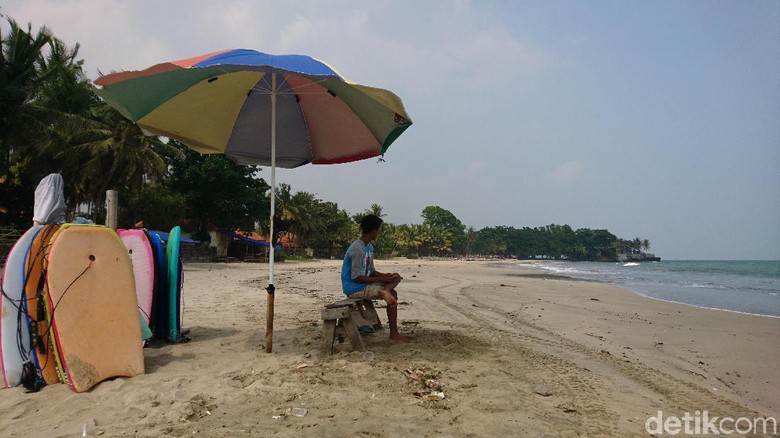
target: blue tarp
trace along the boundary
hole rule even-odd
[[[223,234],[232,238],[237,239],[252,244],[262,246],[266,246],[266,247],[270,246],[269,243],[264,241],[253,239],[243,235],[227,231],[222,231]],[[281,245],[277,244],[275,247],[276,251],[282,249]]]

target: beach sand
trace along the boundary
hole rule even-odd
[[[0,391],[0,436],[81,436],[83,427],[96,436],[561,436],[648,436],[644,422],[659,411],[676,416],[707,410],[710,416],[751,417],[780,416],[780,342],[780,319],[701,309],[648,299],[604,284],[543,277],[515,268],[516,262],[393,260],[377,260],[379,271],[398,272],[406,278],[399,287],[401,331],[411,342],[395,346],[387,341],[387,329],[364,337],[374,360],[342,343],[330,357],[320,357],[321,333],[320,309],[326,303],[340,299],[339,260],[278,264],[273,354],[264,353],[267,266],[255,264],[186,264],[184,282],[184,328],[190,329],[191,343],[180,344],[157,343],[145,350],[146,375],[104,382],[86,394],[75,394],[65,385],[53,385],[31,395],[19,387]],[[426,400],[414,395],[424,388],[410,376],[435,379],[446,397],[441,400]]]

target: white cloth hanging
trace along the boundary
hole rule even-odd
[[[59,174],[50,174],[42,179],[36,189],[35,194],[33,223],[38,225],[53,224],[61,224],[65,222],[66,214],[66,209],[63,190],[64,184],[63,177]]]

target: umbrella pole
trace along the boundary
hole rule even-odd
[[[276,73],[272,73],[271,100],[271,193],[270,224],[269,241],[270,245],[269,258],[269,284],[267,288],[266,342],[265,346],[266,353],[272,353],[273,329],[274,307],[275,288],[274,285],[274,260],[275,256],[274,239],[275,194],[276,141]]]

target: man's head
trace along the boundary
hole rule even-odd
[[[375,238],[381,225],[383,222],[383,220],[377,216],[372,214],[370,214],[365,216],[361,219],[360,226],[363,235],[373,234],[373,238]]]

